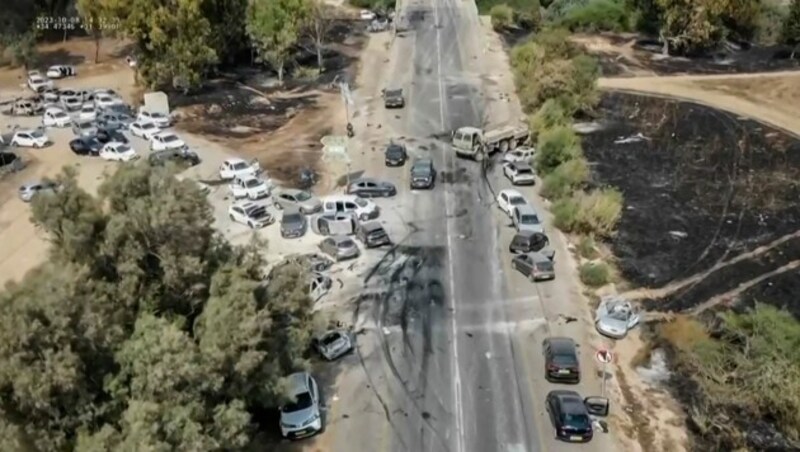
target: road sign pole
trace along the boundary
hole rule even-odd
[[[605,362],[603,363],[602,372],[601,395],[601,397],[605,397],[606,386],[607,370],[607,363]]]

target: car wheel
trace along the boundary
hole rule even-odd
[[[248,221],[247,224],[251,229],[255,229],[255,226],[252,221]]]
[[[235,219],[233,215],[229,215],[229,217],[231,221],[235,221]]]
[[[248,193],[247,197],[251,200],[257,200],[258,198],[257,196],[252,193]]]
[[[528,278],[530,282],[535,282],[536,280],[535,281],[535,277],[532,273],[528,275]]]
[[[369,218],[367,214],[361,214],[359,217],[360,221],[367,221]]]

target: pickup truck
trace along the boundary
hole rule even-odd
[[[480,160],[484,157],[498,151],[505,153],[505,152],[525,143],[528,139],[530,134],[529,129],[525,126],[511,126],[507,125],[485,131],[479,128],[473,127],[462,127],[453,132],[452,137],[452,144],[455,151],[458,156]]]

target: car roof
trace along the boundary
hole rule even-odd
[[[249,208],[256,206],[260,206],[259,205],[252,201],[246,200],[239,200],[241,201],[236,201],[231,205],[244,208],[246,209]]]
[[[509,197],[520,197],[524,198],[524,197],[518,190],[512,189],[505,189],[500,191],[500,194],[504,194]]]
[[[533,214],[538,216],[538,214],[535,208],[534,208],[528,204],[524,204],[516,207],[516,211],[520,213],[522,215],[529,214]]]
[[[383,226],[377,221],[368,221],[370,222],[363,223],[361,224],[361,228],[362,228],[366,231],[373,231],[383,229]]]
[[[376,182],[374,183],[380,182],[376,179],[371,177],[360,177],[351,181],[351,184],[354,184],[362,182]]]
[[[56,112],[66,113],[63,109],[55,107],[50,107],[45,110],[45,113],[58,113]]]
[[[289,215],[294,215],[298,214],[303,215],[303,212],[298,208],[294,206],[288,206],[287,208],[283,209],[283,216],[284,218]]]
[[[335,243],[346,241],[350,241],[352,240],[349,236],[345,235],[335,235],[331,236],[331,237]]]
[[[548,393],[548,397],[553,396],[557,398],[561,401],[572,399],[576,399],[582,402],[582,397],[576,391],[566,390],[558,389],[560,390],[553,390]]]
[[[302,393],[309,392],[307,381],[309,375],[308,372],[297,372],[286,377],[289,394],[289,396],[295,396]]]
[[[232,158],[225,160],[225,163],[232,165],[240,163],[247,163],[244,159],[240,158]]]
[[[402,88],[392,88],[390,89],[386,89],[385,92],[387,94],[402,94],[403,90]]]
[[[297,189],[291,188],[284,188],[280,190],[280,194],[296,195],[302,192],[304,192],[304,190]]]
[[[352,201],[360,198],[359,196],[350,194],[339,194],[335,195],[330,195],[324,198],[324,202],[329,202],[348,201]],[[364,200],[368,202],[370,200]]]
[[[544,340],[550,345],[551,349],[557,353],[561,352],[562,353],[570,352],[574,353],[576,350],[576,345],[575,341],[571,338],[567,337],[549,337]]]
[[[516,162],[510,163],[518,169],[532,169],[531,165],[527,162],[521,161]]]
[[[431,158],[424,157],[426,158],[415,158],[415,159],[412,165],[414,166],[419,165],[425,164],[426,166],[430,164],[433,162]]]
[[[551,260],[539,252],[531,252],[526,254],[531,257],[533,261],[538,262],[551,262]]]
[[[540,232],[532,230],[526,229],[522,229],[524,230],[521,230],[516,233],[514,239],[518,236],[524,237],[525,238],[529,238],[534,236],[535,235],[545,235]]]

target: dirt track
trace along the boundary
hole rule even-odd
[[[650,94],[656,96],[690,101],[727,111],[774,126],[796,136],[800,136],[800,72],[796,71],[742,74],[706,75],[689,75],[669,76],[602,78],[597,83],[602,90]]]

